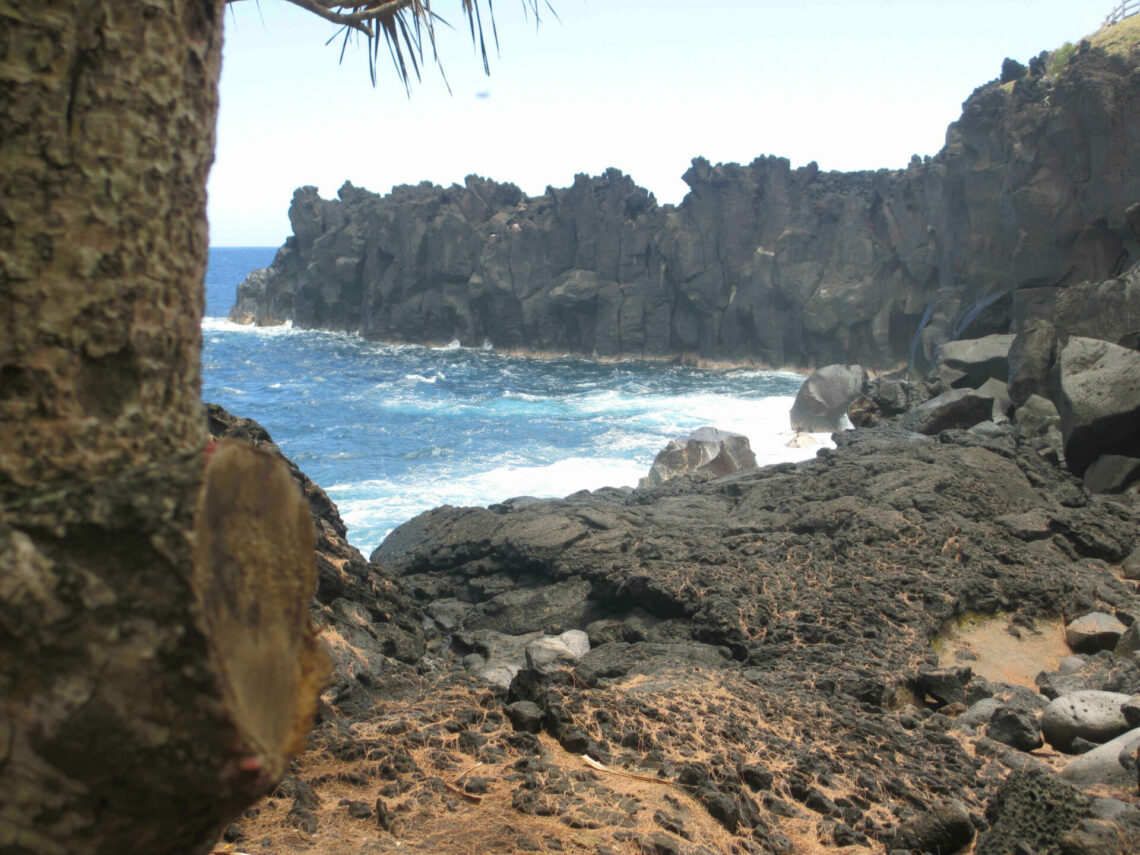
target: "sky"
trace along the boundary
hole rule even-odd
[[[766,153],[787,157],[795,167],[815,161],[825,170],[903,168],[913,155],[936,155],[971,91],[999,75],[1003,57],[1021,61],[1097,30],[1116,0],[912,0],[797,0],[791,1],[550,0],[558,18],[544,7],[539,25],[518,0],[494,3],[500,48],[497,57],[491,44],[491,76],[485,77],[456,0],[435,0],[433,8],[456,29],[437,25],[437,39],[450,94],[438,69],[430,62],[408,96],[382,50],[376,86],[371,85],[365,47],[350,44],[341,62],[341,41],[326,45],[336,27],[282,0],[232,2],[226,15],[216,157],[208,186],[212,246],[278,246],[291,232],[286,213],[295,187],[314,184],[329,199],[345,181],[383,194],[399,183],[461,183],[468,174],[515,183],[531,196],[571,184],[575,175],[617,167],[665,203],[679,203],[687,189],[681,178],[694,157],[745,164]]]

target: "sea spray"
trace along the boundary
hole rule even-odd
[[[581,358],[535,359],[504,355],[480,348],[381,345],[350,334],[276,327],[256,328],[229,323],[222,318],[255,250],[213,250],[207,279],[208,315],[203,324],[203,397],[262,423],[285,452],[337,502],[353,543],[367,553],[393,528],[418,513],[438,505],[485,505],[522,495],[554,498],[581,490],[635,485],[667,442],[706,424],[746,434],[760,465],[815,456],[819,443],[791,449],[788,413],[803,377],[792,373],[747,369],[715,371],[635,361],[601,363]]]

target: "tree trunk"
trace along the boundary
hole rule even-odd
[[[284,488],[277,462],[248,448],[226,445],[206,460],[204,416],[199,398],[200,322],[207,246],[205,184],[213,153],[221,38],[222,0],[0,0],[0,731],[0,852],[15,853],[190,852],[209,849],[221,824],[279,777],[312,712],[321,667],[305,608],[314,584],[311,523],[297,494]]]

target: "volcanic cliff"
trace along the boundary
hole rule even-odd
[[[383,197],[346,183],[335,200],[323,200],[312,186],[296,190],[289,213],[293,231],[269,268],[253,273],[240,289],[231,320],[359,332],[369,339],[423,343],[493,344],[496,348],[598,355],[752,361],[771,366],[812,366],[845,360],[883,368],[914,359],[922,368],[945,340],[1012,330],[1027,317],[1052,316],[1059,294],[1069,285],[1115,277],[1140,251],[1135,231],[1140,224],[1140,182],[1140,53],[1109,52],[1084,44],[1068,61],[1047,71],[1042,57],[1025,69],[1007,61],[1003,79],[989,82],[970,95],[941,152],[897,170],[847,173],[823,172],[814,163],[795,169],[783,158],[761,156],[746,166],[695,159],[683,178],[691,189],[679,207],[658,205],[652,195],[616,169],[597,177],[578,176],[572,186],[529,198],[515,186],[469,176],[464,186],[402,185]]]

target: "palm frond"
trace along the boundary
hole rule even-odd
[[[367,40],[369,72],[374,86],[377,78],[376,65],[381,39],[386,43],[395,71],[410,94],[411,76],[422,79],[424,34],[431,47],[431,60],[442,69],[433,26],[438,22],[450,28],[450,24],[431,9],[431,0],[285,0],[341,27],[330,39],[330,43],[342,35],[341,56],[343,60],[350,36],[354,34]],[[480,55],[485,73],[490,75],[490,65],[480,0],[458,0],[461,9],[468,22],[472,43]],[[544,6],[558,18],[549,0],[521,0],[526,15],[533,14],[538,25],[540,6]],[[499,53],[499,42],[492,0],[485,0],[493,37],[495,53]],[[241,0],[225,0],[229,5]]]

